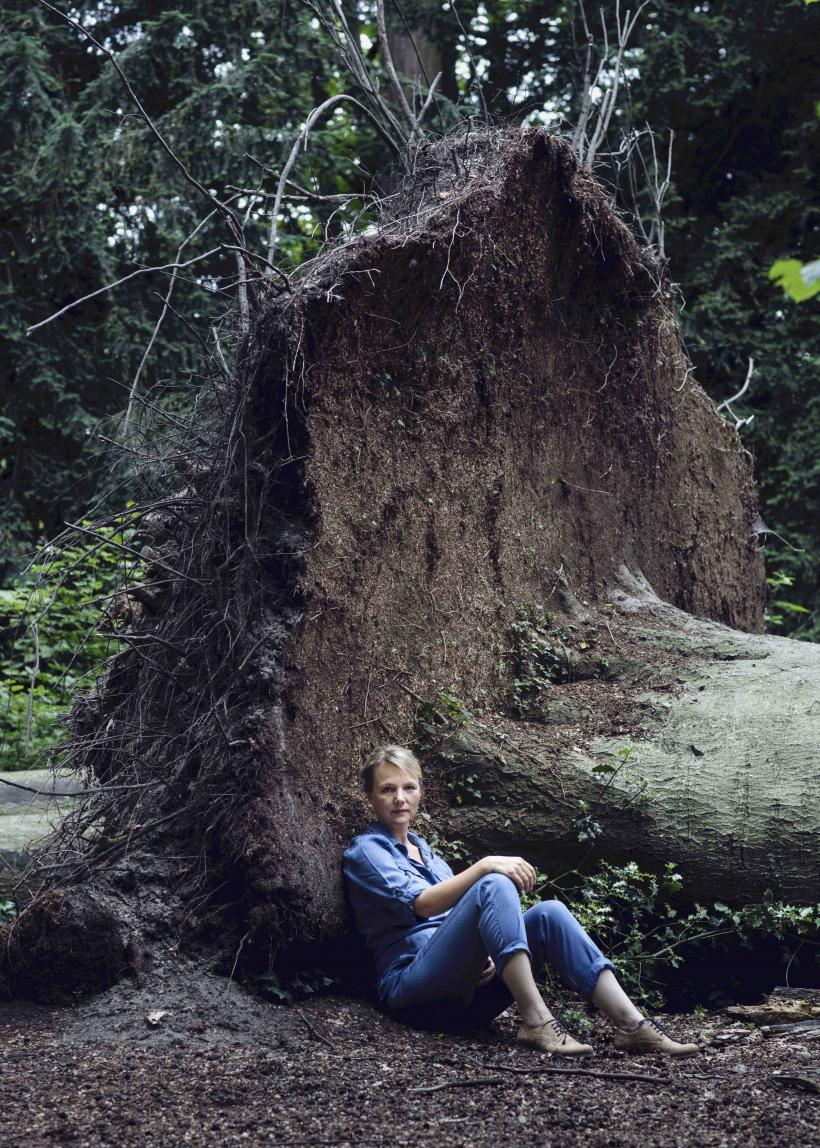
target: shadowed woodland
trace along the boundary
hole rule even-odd
[[[645,11],[638,31],[619,10],[604,44],[593,38],[582,7],[520,14],[576,36],[574,130],[486,102],[504,88],[469,50],[484,21],[500,37],[505,12],[461,12],[450,44],[422,5],[399,26],[395,13],[309,4],[300,13],[319,62],[349,79],[356,100],[345,103],[318,65],[301,127],[281,133],[278,167],[244,156],[213,189],[180,127],[194,111],[152,108],[139,35],[123,47],[45,6],[16,16],[16,34],[83,42],[137,119],[135,145],[162,155],[197,207],[175,232],[161,211],[142,230],[176,234],[162,294],[134,327],[114,292],[93,299],[98,277],[52,298],[54,320],[30,332],[31,356],[66,355],[89,321],[126,339],[139,360],[100,424],[108,486],[95,488],[96,508],[52,540],[38,568],[42,586],[62,561],[59,589],[82,577],[100,552],[115,555],[89,591],[97,668],[75,687],[67,731],[42,749],[76,797],[50,836],[18,861],[0,937],[0,984],[7,997],[54,1005],[99,992],[71,1022],[71,1040],[133,1040],[138,1019],[160,1043],[232,1028],[287,1055],[333,1048],[323,1016],[354,1029],[392,1025],[358,1001],[295,1013],[269,1003],[314,995],[326,984],[368,1000],[373,992],[343,893],[340,854],[365,820],[358,768],[376,742],[412,744],[425,762],[425,833],[455,864],[491,852],[527,855],[548,892],[568,899],[603,931],[620,922],[624,964],[647,1002],[747,1004],[796,974],[810,1001],[817,979],[820,662],[811,624],[812,515],[797,523],[771,473],[804,450],[817,400],[793,382],[807,422],[754,428],[754,458],[745,419],[704,390],[708,341],[684,343],[674,252],[682,249],[684,185],[671,198],[667,239],[658,154],[653,175],[613,110],[630,47],[651,79],[653,26],[672,16],[666,4]],[[34,678],[48,662],[49,616],[45,610],[15,638],[34,642],[29,694],[17,691],[26,765],[37,745]],[[335,176],[331,112],[380,174],[354,186]],[[812,298],[776,302],[808,330],[800,355],[812,359]],[[36,536],[37,499],[18,499],[18,547]],[[452,1062],[495,1073],[484,1051],[453,1045]],[[773,523],[796,539],[767,570]],[[193,312],[196,279],[223,300]],[[720,307],[695,287],[696,306],[720,327]],[[651,978],[671,952],[677,987]],[[795,462],[788,489],[808,493],[812,482]],[[159,44],[172,15],[158,13],[146,34]],[[710,1142],[693,1115],[681,1143]],[[254,31],[241,5],[230,36]],[[795,592],[776,620],[771,593]],[[745,1047],[746,1027],[718,1047]],[[336,1143],[352,1133],[333,1115]],[[183,328],[197,336],[181,356]]]

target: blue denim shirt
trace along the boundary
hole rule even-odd
[[[380,992],[383,996],[393,976],[412,960],[418,951],[423,948],[450,911],[424,919],[413,912],[413,903],[416,897],[429,887],[454,876],[450,866],[433,852],[424,840],[411,832],[407,837],[421,852],[423,864],[412,861],[404,845],[395,840],[379,822],[372,822],[364,833],[354,838],[344,855],[344,873],[357,927],[374,956]]]

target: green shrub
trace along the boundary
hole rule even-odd
[[[577,882],[573,888],[561,892],[561,897],[615,965],[619,979],[633,999],[651,1009],[664,1007],[664,983],[669,981],[669,970],[678,968],[692,953],[737,944],[752,946],[769,937],[784,942],[820,942],[820,904],[796,905],[776,900],[769,894],[759,903],[735,909],[718,900],[710,905],[686,902],[682,878],[673,862],[668,862],[660,874],[642,870],[634,861],[618,867],[602,860],[591,874],[573,874]],[[524,899],[527,905],[557,889],[539,872],[536,890]]]
[[[0,770],[31,768],[43,762],[46,754],[64,736],[60,719],[69,708],[75,690],[93,684],[94,673],[111,651],[115,640],[100,633],[100,623],[108,621],[102,610],[124,575],[125,565],[134,563],[120,547],[127,543],[133,531],[123,531],[115,525],[96,529],[97,540],[60,547],[47,546],[38,556],[38,561],[0,593]]]

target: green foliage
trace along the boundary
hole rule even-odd
[[[469,855],[467,847],[463,841],[446,836],[439,828],[436,820],[431,813],[424,811],[419,811],[419,817],[425,824],[423,837],[430,844],[431,848],[447,860],[457,864],[467,862]]]
[[[16,907],[12,901],[6,899],[0,898],[0,926],[10,923],[16,919],[17,913]]]
[[[555,684],[570,681],[570,664],[562,640],[562,633],[551,631],[554,615],[544,610],[540,604],[522,606],[511,627],[512,641],[511,653],[515,677],[513,681],[513,702],[516,713],[521,716],[525,715],[543,691]]]
[[[682,876],[670,861],[659,874],[643,870],[634,862],[618,866],[602,860],[590,874],[574,874],[577,883],[570,889],[558,889],[540,872],[535,891],[526,898],[526,904],[534,903],[550,891],[557,891],[587,931],[591,933],[616,966],[617,975],[632,998],[650,1008],[663,1008],[663,990],[670,970],[678,968],[693,952],[740,943],[749,947],[773,937],[787,945],[802,941],[820,942],[820,905],[793,905],[767,896],[761,903],[737,908],[718,901],[708,905],[687,902]]]
[[[289,1005],[329,991],[338,981],[319,970],[303,970],[291,977],[281,977],[271,973],[252,978],[249,985],[262,995],[271,998],[281,1004]]]
[[[603,825],[592,811],[590,803],[585,800],[579,800],[579,813],[573,821],[572,827],[580,844],[593,845],[598,838],[603,834]]]
[[[128,543],[131,533],[112,526],[100,530],[107,543],[46,548],[28,571],[0,593],[0,769],[29,768],[60,739],[60,719],[70,705],[73,693],[85,683],[112,650],[113,639],[100,633],[101,610],[110,600],[124,572],[123,552],[118,547]]]
[[[416,724],[424,736],[424,742],[419,748],[428,749],[437,742],[443,730],[451,730],[467,724],[472,720],[472,713],[455,693],[455,687],[452,685],[439,693],[432,701],[420,704],[416,717]]]
[[[782,628],[789,632],[794,636],[799,635],[799,629],[795,631],[795,624],[799,623],[801,614],[806,620],[810,618],[811,613],[806,607],[782,597],[773,597],[776,592],[793,587],[795,578],[781,570],[776,570],[766,578],[770,593],[770,600],[765,615],[768,628],[776,630]]]
[[[794,259],[776,261],[770,269],[768,277],[782,287],[785,293],[795,302],[803,302],[813,297],[820,292],[820,261],[816,260],[810,263],[804,264]]]
[[[591,772],[597,783],[594,801],[579,800],[579,814],[572,823],[579,843],[592,846],[605,830],[596,811],[606,805],[623,809],[642,801],[649,796],[648,783],[639,770],[641,758],[639,750],[628,742],[613,753],[608,751],[600,752]]]
[[[457,726],[462,726],[472,720],[472,714],[456,694],[452,685],[438,694],[435,704],[439,707],[439,711],[443,714],[449,723],[453,723]]]

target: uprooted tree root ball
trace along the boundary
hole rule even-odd
[[[756,509],[749,456],[693,379],[680,343],[663,269],[636,242],[601,188],[557,136],[529,130],[466,134],[417,149],[413,172],[386,202],[378,228],[330,248],[272,289],[241,349],[236,375],[216,368],[169,468],[130,515],[138,565],[111,612],[120,645],[93,694],[77,702],[65,762],[89,778],[89,794],[37,863],[45,887],[6,934],[5,974],[28,992],[48,997],[86,986],[54,951],[88,931],[91,952],[113,929],[87,908],[103,898],[128,935],[129,961],[101,961],[108,982],[150,956],[159,938],[211,946],[225,971],[291,959],[345,931],[339,856],[361,818],[357,763],[375,741],[420,741],[419,710],[445,692],[457,696],[486,744],[530,744],[526,802],[547,808],[567,777],[580,794],[596,782],[571,771],[594,764],[595,739],[634,732],[657,742],[673,700],[695,688],[683,670],[659,680],[657,645],[635,634],[641,595],[655,629],[677,633],[687,612],[750,632],[761,627],[765,582],[753,527]],[[514,624],[533,603],[552,613],[564,647],[584,624],[597,668],[573,702],[579,657],[566,663],[567,706],[520,711],[513,686]],[[511,820],[503,802],[461,820],[468,847],[496,837],[538,853],[524,817]],[[31,944],[52,912],[54,893],[73,905],[72,930],[57,928],[48,951]],[[639,853],[644,829],[655,815],[643,807],[613,819],[613,848],[622,834]],[[692,804],[691,842],[711,823],[709,791]],[[677,612],[661,618],[637,569]],[[669,649],[660,656],[672,668],[697,653]],[[742,824],[715,828],[742,844]],[[621,567],[620,605],[611,590]],[[25,954],[26,985],[15,979]]]

